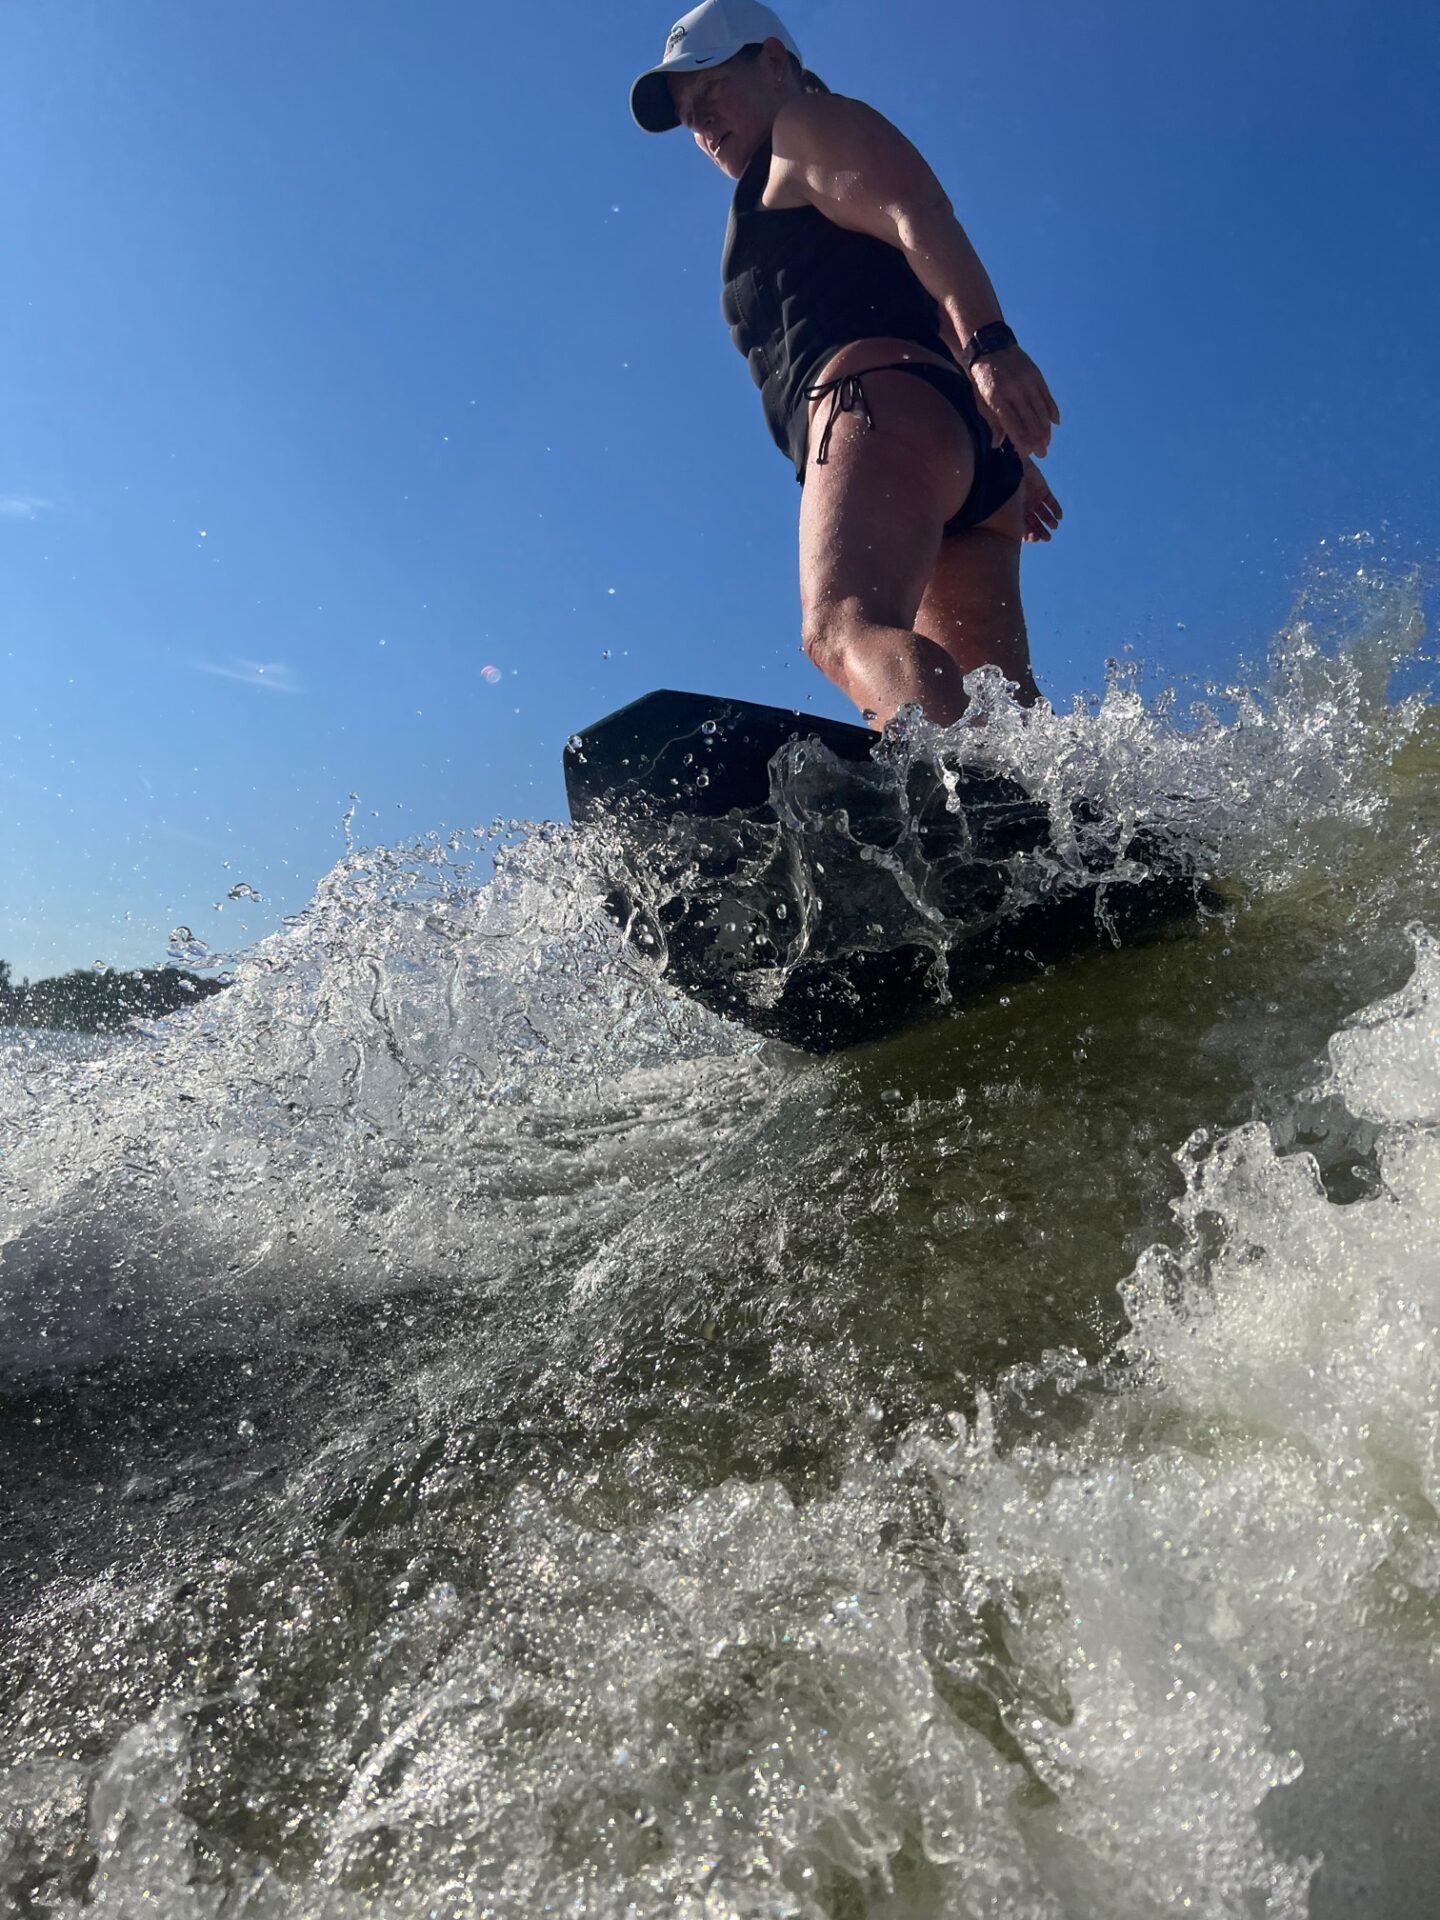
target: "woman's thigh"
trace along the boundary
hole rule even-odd
[[[911,628],[941,557],[943,526],[962,506],[973,481],[974,451],[966,425],[938,392],[910,374],[873,373],[862,380],[873,426],[858,411],[837,414],[824,466],[812,460],[807,469],[800,516],[800,585],[807,638],[845,622]],[[829,398],[816,402],[812,416],[812,444],[829,407]]]

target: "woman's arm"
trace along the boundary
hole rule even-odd
[[[1003,318],[998,297],[943,188],[922,156],[894,126],[862,102],[827,94],[805,94],[786,104],[776,119],[771,141],[785,184],[837,225],[878,238],[902,250],[917,277],[941,307],[963,347],[979,329]],[[977,390],[1022,454],[1044,455],[1060,415],[1041,373],[1017,345],[981,359],[971,371]]]

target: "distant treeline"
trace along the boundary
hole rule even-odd
[[[80,971],[32,982],[13,983],[11,965],[0,960],[0,1025],[57,1029],[90,1033],[119,1032],[134,1018],[156,1018],[190,1005],[221,990],[221,983],[174,967],[134,970]]]

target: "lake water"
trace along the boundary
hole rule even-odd
[[[582,835],[498,826],[466,842],[353,851],[215,1002],[111,1043],[0,1035],[0,1604],[0,1907],[21,1915],[697,1920],[1139,1920],[1156,1915],[1430,1917],[1440,1879],[1440,1362],[1440,732],[1433,711],[1385,702],[1388,674],[1418,643],[1413,600],[1360,577],[1347,608],[1294,631],[1259,682],[1178,721],[1117,682],[1102,703],[1027,722],[1003,707],[964,744],[1063,804],[1083,792],[1164,820],[1209,849],[1227,909],[1150,947],[1088,957],[874,1047],[820,1061],[754,1042],[657,987],[598,912],[598,851]]]

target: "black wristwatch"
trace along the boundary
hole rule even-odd
[[[963,349],[962,357],[966,370],[972,370],[980,360],[1018,344],[1014,332],[1004,321],[998,321],[978,328]]]

